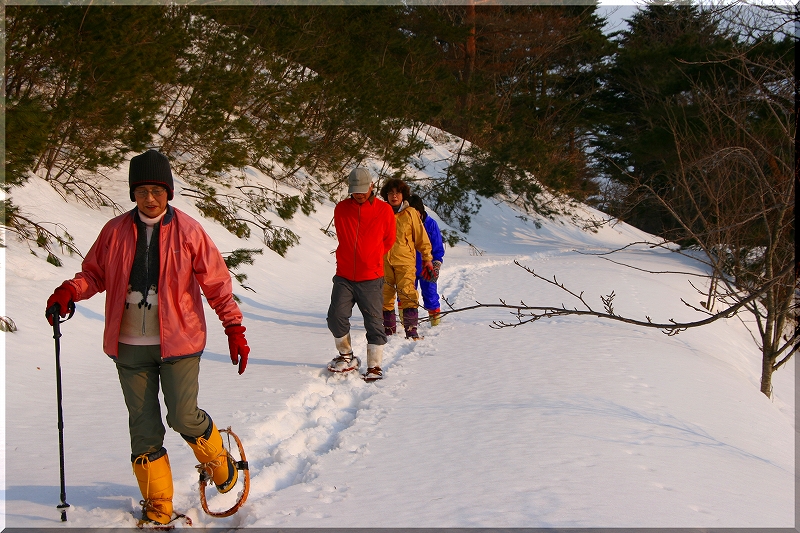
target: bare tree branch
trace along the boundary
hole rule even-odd
[[[675,335],[687,329],[704,326],[723,318],[729,318],[733,316],[744,307],[757,299],[776,284],[781,281],[780,276],[774,278],[758,289],[752,291],[750,295],[721,311],[710,315],[702,320],[687,322],[678,322],[672,319],[661,323],[653,322],[648,315],[642,320],[618,315],[614,312],[612,304],[614,293],[600,298],[604,305],[604,311],[598,311],[592,308],[583,297],[583,292],[576,293],[557,281],[555,277],[551,280],[538,274],[531,268],[522,265],[517,261],[513,261],[516,265],[524,269],[536,278],[558,287],[583,303],[586,309],[568,308],[562,303],[560,307],[552,306],[533,306],[527,305],[522,302],[518,305],[509,304],[502,300],[497,304],[487,304],[478,302],[474,305],[456,308],[444,297],[444,301],[451,310],[441,312],[442,316],[455,313],[484,308],[494,308],[511,309],[518,322],[512,323],[501,321],[494,321],[490,327],[497,329],[509,327],[516,327],[542,319],[563,316],[592,316],[644,327],[655,328],[670,336]],[[794,266],[789,266],[786,270],[791,271]]]

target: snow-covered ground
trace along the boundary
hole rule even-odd
[[[325,322],[334,268],[335,240],[321,232],[332,218],[332,201],[284,223],[302,238],[283,259],[254,238],[244,242],[200,215],[190,199],[177,193],[173,204],[202,222],[223,253],[238,248],[265,248],[254,265],[242,269],[255,293],[236,286],[252,351],[246,373],[240,377],[230,362],[222,328],[208,307],[209,341],[202,360],[200,404],[222,428],[230,426],[243,441],[252,476],[249,498],[239,514],[218,520],[202,513],[190,448],[171,430],[166,436],[175,482],[175,507],[190,516],[196,528],[438,527],[795,528],[794,360],[776,374],[773,400],[759,393],[760,355],[744,323],[735,317],[669,337],[655,330],[592,318],[563,317],[501,330],[489,328],[493,320],[514,318],[505,309],[485,309],[451,314],[437,327],[422,326],[423,341],[391,337],[385,351],[385,380],[369,385],[354,376],[328,376],[324,365],[336,352]],[[64,255],[61,269],[30,253],[27,246],[10,237],[1,262],[5,272],[5,314],[14,320],[19,331],[5,334],[5,527],[133,527],[140,497],[130,464],[127,416],[113,363],[101,351],[104,295],[78,303],[76,315],[62,326],[62,371],[68,522],[60,522],[58,431],[52,330],[44,319],[45,301],[56,286],[79,270],[81,258]],[[466,240],[447,250],[438,288],[456,308],[481,303],[578,304],[564,292],[535,278],[514,264],[515,260],[561,282],[601,309],[600,297],[614,291],[617,313],[656,321],[697,319],[699,315],[680,302],[701,299],[689,283],[701,280],[686,274],[650,274],[585,253],[611,250],[649,237],[624,224],[586,232],[565,218],[535,220],[505,204],[485,199]],[[13,200],[38,220],[64,224],[85,254],[111,212],[64,202],[46,183],[34,178]],[[640,269],[702,274],[702,265],[673,253],[636,245],[611,257]],[[103,190],[127,208],[126,164]],[[365,359],[364,329],[357,308],[353,320],[354,349]],[[213,487],[208,494],[213,511],[230,507],[236,494],[217,496]],[[251,171],[251,180],[267,180]]]

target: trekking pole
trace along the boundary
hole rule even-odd
[[[60,319],[60,305],[57,303],[46,310],[46,317],[52,316],[52,321],[55,344],[56,381],[58,412],[59,445],[60,463],[60,472],[61,504],[57,506],[61,513],[61,522],[67,521],[66,509],[71,506],[66,501],[63,428],[62,399],[61,371],[60,360],[60,323],[64,322],[72,317],[75,311],[75,306],[73,302],[69,303],[69,315],[63,320]]]

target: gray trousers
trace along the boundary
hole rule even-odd
[[[125,402],[128,410],[132,457],[159,451],[163,445],[165,430],[162,420],[159,399],[159,384],[162,388],[167,414],[166,419],[169,426],[179,433],[193,437],[202,436],[209,426],[211,420],[204,411],[198,408],[197,399],[199,388],[199,355],[165,361],[161,360],[160,345],[136,346],[119,343],[119,353],[116,364]]]
[[[336,339],[343,337],[350,332],[350,320],[354,305],[357,305],[364,319],[364,323],[368,344],[383,345],[388,341],[383,328],[383,289],[384,281],[383,277],[368,281],[354,282],[339,276],[334,276],[330,307],[327,316],[327,326]]]

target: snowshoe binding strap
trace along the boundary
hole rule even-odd
[[[203,509],[208,515],[219,518],[231,516],[239,510],[245,502],[249,493],[250,483],[250,478],[248,465],[242,444],[237,435],[229,427],[226,429],[220,429],[219,433],[227,433],[228,437],[228,448],[226,448],[227,457],[232,457],[228,450],[230,446],[230,439],[233,438],[237,445],[240,461],[231,460],[236,469],[243,472],[243,489],[234,505],[230,508],[224,511],[215,512],[209,509],[205,493],[205,487],[211,480],[210,468],[206,464],[196,465],[200,475],[199,484],[200,501]]]
[[[147,518],[146,512],[152,505],[151,500],[142,500],[139,502],[142,507],[142,518],[137,521],[137,529],[142,529],[160,531],[166,531],[174,529],[176,524],[180,521],[187,526],[192,526],[192,520],[184,514],[175,512],[168,523],[161,523]]]
[[[367,382],[371,382],[379,380],[383,378],[383,373],[381,368],[376,366],[377,367],[370,367],[367,371],[362,377]]]

